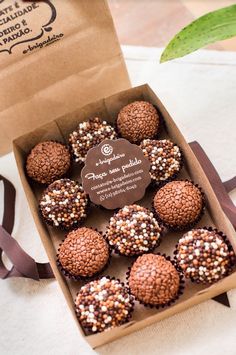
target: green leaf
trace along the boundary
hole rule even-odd
[[[180,31],[169,43],[163,52],[160,61],[161,63],[177,58],[184,56],[196,50],[214,42],[230,38],[236,35],[236,5],[232,5],[209,13],[199,18],[191,23]]]

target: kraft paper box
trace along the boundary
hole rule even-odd
[[[125,105],[136,100],[145,100],[150,102],[158,108],[165,121],[168,132],[164,130],[159,138],[168,137],[180,146],[185,158],[185,167],[178,178],[189,178],[201,186],[207,197],[206,206],[206,211],[198,226],[215,226],[227,235],[235,251],[236,249],[236,238],[234,229],[225,216],[211,187],[199,163],[179,130],[161,102],[147,84],[139,87],[127,90],[90,104],[58,118],[51,122],[37,129],[14,140],[14,152],[20,176],[33,216],[56,278],[59,283],[77,325],[81,333],[94,348],[112,341],[160,320],[164,319],[188,308],[222,293],[236,286],[236,271],[210,287],[199,285],[195,285],[187,280],[184,293],[174,305],[160,310],[147,308],[137,303],[131,321],[124,325],[105,332],[86,336],[80,326],[74,311],[74,299],[76,294],[81,286],[80,282],[66,281],[57,268],[56,263],[56,257],[58,246],[65,234],[51,227],[47,227],[40,217],[38,211],[38,199],[44,189],[29,181],[25,174],[25,163],[26,157],[32,147],[39,142],[50,139],[68,143],[68,136],[77,126],[79,122],[98,116],[114,124],[114,122],[120,109]],[[112,256],[111,264],[104,274],[125,280],[125,275],[130,262],[129,258],[118,256]],[[103,209],[96,209],[96,213],[93,209],[84,224],[88,226],[96,227],[100,230],[104,230],[113,212]],[[181,233],[167,233],[157,251],[173,256],[173,250]],[[145,206],[150,206],[154,190],[147,194],[139,203]],[[75,163],[71,177],[80,180],[80,170]]]

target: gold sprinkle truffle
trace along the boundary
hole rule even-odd
[[[71,157],[68,148],[64,145],[60,143],[52,141],[46,141],[38,144],[33,148],[27,158],[26,165],[26,169],[27,175],[35,181],[42,184],[49,184],[58,179],[64,176],[68,171],[71,165]]]
[[[68,274],[79,278],[82,277],[91,277],[103,270],[107,263],[109,258],[109,248],[107,243],[101,234],[94,230],[86,227],[82,227],[69,233],[64,241],[60,247],[58,257],[59,262],[62,267]]]
[[[59,227],[62,229],[68,230],[77,228],[87,215],[88,199],[81,185],[76,182],[69,179],[61,179],[55,181],[51,184],[47,188],[42,195],[39,205],[42,216],[46,223],[55,227]]]
[[[122,137],[128,140],[132,143],[139,143],[145,139],[150,139],[154,138],[157,134],[159,129],[160,123],[160,119],[156,109],[151,103],[144,101],[136,101],[127,105],[121,109],[118,115],[117,122],[117,128]]]
[[[232,266],[235,262],[235,255],[231,247],[226,243],[222,233],[212,229],[202,228],[194,229],[188,232],[179,240],[175,253],[176,262],[177,262],[184,273],[186,278],[190,278],[193,282],[202,283],[213,283],[219,280],[223,277],[228,274]]]
[[[120,255],[131,256],[140,255],[154,249],[157,245],[160,237],[161,229],[152,212],[146,208],[138,205],[130,205],[122,208],[112,217],[111,217],[107,232],[107,239],[110,246],[116,250]]]
[[[150,175],[153,181],[158,183],[163,182],[169,179],[173,179],[180,170],[181,168],[182,158],[180,148],[175,144],[169,140],[166,139],[162,140],[153,140],[147,139],[141,142],[140,147],[144,153],[145,157],[147,157],[151,164],[150,169]]]
[[[173,264],[163,256],[152,254],[145,254],[139,257],[138,257],[131,268],[128,282],[131,292],[137,300],[147,305],[160,306],[166,305],[175,300],[179,294],[180,286],[180,277],[178,272]]]
[[[97,117],[87,121],[81,122],[76,130],[71,133],[69,137],[69,141],[73,155],[75,161],[82,163],[85,161],[89,148],[90,149],[100,144],[103,140],[108,139],[116,139],[117,135],[113,127],[106,122],[101,120],[101,119]]]
[[[173,181],[168,183],[158,190],[154,198],[153,205],[158,219],[164,224],[168,227],[172,229],[177,230],[185,229],[194,224],[200,219],[204,206],[203,195],[200,189],[191,182],[186,180],[187,181]]]
[[[78,319],[82,326],[87,332],[94,333],[100,332],[122,325],[130,320],[134,304],[134,299],[132,295],[130,295],[128,289],[119,280],[113,279],[109,279],[108,277],[104,277],[98,280],[92,281],[81,287],[80,291],[77,296],[75,302],[75,306]]]

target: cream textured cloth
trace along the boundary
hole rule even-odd
[[[183,59],[160,65],[157,63],[162,50],[153,48],[123,47],[125,58],[133,85],[148,83],[161,99],[188,141],[198,140],[207,152],[223,179],[231,178],[236,172],[235,144],[236,140],[236,53],[209,51],[200,51]],[[95,354],[79,333],[56,281],[42,281],[38,282],[20,279],[11,279],[6,281],[1,281],[0,296],[0,355],[62,355]],[[173,355],[212,355],[231,355],[236,354],[236,289],[228,293],[232,307],[229,309],[211,300],[166,320],[99,348],[96,352],[102,355],[118,354],[141,355],[146,354]],[[11,154],[0,158],[0,173],[13,182],[17,189],[16,222],[13,234],[23,247],[38,261],[46,261],[46,256],[35,227],[21,186],[13,156]],[[232,195],[236,200],[236,190]]]

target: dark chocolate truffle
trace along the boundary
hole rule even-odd
[[[140,146],[144,154],[149,160],[151,164],[150,169],[150,175],[153,181],[160,183],[169,179],[173,179],[177,174],[181,168],[182,159],[180,149],[178,146],[169,140],[166,139],[162,140],[153,140],[147,139],[142,142]]]
[[[117,126],[118,130],[122,137],[128,140],[132,143],[140,143],[143,139],[154,138],[157,134],[159,129],[160,121],[157,111],[154,106],[150,103],[145,101],[136,101],[129,104],[122,108],[118,115],[117,122]]]
[[[133,296],[129,294],[128,289],[118,280],[105,277],[88,283],[82,287],[76,298],[75,302],[76,312],[79,320],[83,328],[88,331],[94,333],[103,331],[120,325],[127,322],[130,318],[133,310],[134,301]]]
[[[153,216],[153,213],[146,208],[138,205],[130,205],[122,208],[110,219],[110,223],[107,232],[107,239],[111,247],[115,249],[119,254],[129,256],[140,255],[144,253],[154,249],[157,245],[160,237],[161,228],[156,220]]]
[[[47,224],[67,230],[77,228],[81,221],[86,217],[87,213],[88,199],[81,185],[76,182],[69,179],[61,179],[55,181],[51,184],[48,187],[44,192],[41,198],[39,205],[41,213],[43,217]]]
[[[70,134],[69,138],[69,142],[72,149],[74,160],[77,162],[83,162],[85,161],[88,150],[94,147],[99,144],[106,139],[116,139],[117,135],[113,127],[105,121],[103,121],[96,117],[96,118],[80,123],[78,127],[75,131]]]
[[[77,277],[91,277],[103,270],[107,263],[109,258],[109,248],[107,243],[101,234],[94,230],[89,228],[83,227],[73,231],[69,233],[64,241],[60,247],[58,258],[60,264],[65,271],[70,275]]]
[[[144,254],[136,260],[131,268],[128,282],[131,292],[137,300],[147,305],[160,306],[166,305],[175,300],[179,294],[180,284],[180,275],[173,264],[163,256],[151,254]]]
[[[213,283],[219,280],[224,276],[227,275],[235,261],[235,255],[233,251],[226,242],[221,232],[214,230],[203,228],[194,229],[186,233],[179,241],[175,253],[176,261],[185,274],[186,278],[190,278],[192,281],[202,283]]]
[[[159,190],[155,195],[153,205],[158,218],[164,224],[168,227],[175,230],[179,230],[187,228],[195,223],[199,220],[202,213],[204,203],[203,200],[203,195],[200,189],[191,182],[189,181],[173,181],[168,183]]]
[[[49,184],[65,175],[69,169],[71,164],[71,157],[68,148],[64,145],[60,143],[51,141],[46,141],[38,144],[33,148],[27,158],[26,169],[28,176],[39,183],[44,184]]]

